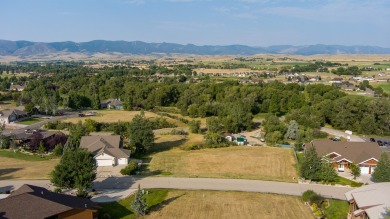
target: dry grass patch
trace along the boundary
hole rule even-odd
[[[55,159],[39,161],[28,161],[19,159],[4,157],[0,157],[0,179],[45,179],[49,179],[49,173],[53,170],[55,165],[57,165],[60,159]]]
[[[100,110],[96,111],[93,111],[97,114],[94,116],[85,117],[69,118],[62,121],[66,122],[77,123],[78,121],[82,121],[83,122],[87,119],[91,119],[96,121],[99,122],[108,123],[121,121],[122,122],[130,122],[135,116],[140,114],[142,112],[140,111],[134,111],[114,110]],[[144,111],[146,119],[147,118],[155,118],[160,117],[160,116],[154,113],[146,111]],[[168,122],[174,122],[174,120],[169,118],[166,118]],[[90,111],[86,111],[82,113],[86,113]]]
[[[237,219],[256,218],[278,219],[301,218],[299,219],[313,218],[308,208],[302,202],[299,197],[271,194],[236,192],[210,191],[180,191],[170,190],[167,198],[164,202],[148,215],[144,218],[184,218],[188,219],[195,218],[233,218]]]
[[[214,149],[206,149],[194,151],[184,151],[180,149],[174,149],[154,154],[149,166],[150,171],[169,173],[173,176],[184,177],[199,177],[222,178],[234,178],[251,179],[294,182],[296,181],[292,179],[298,177],[295,166],[295,162],[291,150],[271,147],[256,147],[239,146],[233,147]]]

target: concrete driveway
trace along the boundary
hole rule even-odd
[[[97,167],[97,178],[117,177],[121,177],[123,175],[120,172],[120,170],[124,168],[127,165],[117,165],[115,166],[101,166]]]

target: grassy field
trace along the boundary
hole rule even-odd
[[[38,161],[29,161],[21,159],[7,157],[0,155],[0,180],[13,179],[49,179],[49,174],[53,169],[55,165],[59,163],[59,159],[44,160]]]
[[[328,202],[324,202],[322,205],[322,210],[324,210],[324,212],[327,218],[334,219],[342,219],[347,218],[348,213],[349,209],[349,205],[348,202],[344,201],[336,200],[329,200],[329,205]]]
[[[0,101],[0,108],[1,110],[8,109],[14,109],[16,107],[16,103],[13,101],[4,101],[6,102]]]
[[[378,84],[377,87],[381,87],[382,88],[384,92],[390,93],[390,83],[381,83],[383,84]]]
[[[290,218],[312,218],[311,214],[308,208],[304,206],[301,200],[297,197],[270,194],[235,192],[211,191],[170,191],[167,198],[163,203],[164,205],[149,214],[146,218],[185,218],[189,219],[194,218],[233,218],[237,219],[244,218],[265,218],[269,219]]]
[[[149,214],[143,217],[149,219],[157,218],[161,219],[170,218],[233,218],[237,219],[246,218],[258,218],[277,219],[282,218],[286,219],[293,218],[313,218],[309,210],[298,197],[270,194],[235,192],[211,191],[156,190],[151,190],[147,196],[145,194],[148,205],[152,205]],[[111,215],[111,218],[124,218],[129,219],[135,217],[130,206],[133,196],[126,199],[116,202],[102,204],[102,208],[99,215],[103,216],[105,214]],[[150,202],[152,198],[155,202]]]
[[[295,162],[291,150],[271,147],[252,147],[242,146],[214,149],[206,149],[191,151],[185,151],[176,147],[185,144],[201,139],[197,136],[192,137],[191,140],[185,139],[184,137],[178,136],[173,139],[170,137],[165,137],[170,141],[164,143],[164,139],[157,139],[162,142],[156,145],[164,149],[164,151],[153,154],[149,164],[149,170],[154,173],[160,173],[164,175],[168,175],[182,177],[199,177],[222,178],[233,178],[252,179],[294,182],[293,177],[297,178],[297,174],[295,166]]]
[[[17,122],[16,122],[17,124],[30,125],[37,123],[43,120],[36,118],[30,118],[25,120]]]
[[[82,121],[83,122],[87,119],[91,119],[96,121],[99,122],[108,123],[121,121],[124,122],[129,122],[135,117],[133,116],[139,115],[141,111],[134,111],[114,110],[100,110],[96,111],[93,111],[97,113],[96,116],[69,118],[62,121],[66,122],[77,123],[78,121]],[[144,111],[146,119],[147,118],[156,118],[161,116],[151,112]],[[174,124],[178,122],[177,120],[166,118],[168,122],[170,122]],[[82,113],[86,113],[89,111],[86,111]]]

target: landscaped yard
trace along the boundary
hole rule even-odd
[[[285,149],[270,147],[259,147],[237,146],[215,149],[207,149],[187,151],[178,148],[180,145],[187,144],[192,141],[201,140],[193,137],[187,141],[181,136],[165,136],[161,139],[157,138],[157,142],[160,141],[156,146],[163,147],[160,145],[165,144],[163,148],[167,150],[153,154],[149,165],[149,170],[154,173],[159,173],[166,175],[181,177],[199,177],[222,178],[232,178],[253,179],[292,182],[296,182],[293,178],[297,179],[298,176],[296,171],[294,158],[290,149]]]
[[[25,120],[23,120],[15,123],[18,123],[16,124],[31,125],[37,123],[43,120],[36,118],[30,118]]]
[[[11,179],[49,179],[49,174],[53,169],[55,165],[59,162],[60,158],[46,160],[48,159],[36,160],[35,156],[29,160],[17,158],[11,158],[0,154],[0,180]]]
[[[286,219],[291,218],[313,218],[308,207],[303,204],[299,197],[271,194],[236,192],[212,191],[195,191],[169,190],[160,205],[156,205],[152,207],[150,213],[143,218],[147,218],[210,218],[233,218],[237,219],[244,218],[264,218],[277,219],[282,218]],[[133,198],[133,196],[122,201],[104,204],[100,215],[107,214],[111,215],[111,218],[135,218],[130,207],[130,203]],[[165,190],[151,190],[150,194],[146,196],[147,202],[150,196],[155,196],[155,204],[164,196],[156,194],[156,192]]]
[[[325,201],[322,205],[322,210],[324,210],[324,212],[327,218],[334,219],[342,219],[347,218],[348,213],[349,209],[349,205],[347,201],[333,200],[329,200],[329,206],[327,201]]]

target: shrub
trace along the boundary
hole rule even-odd
[[[138,163],[135,161],[130,161],[128,165],[119,171],[123,175],[134,175],[136,170],[137,170],[138,166]]]
[[[308,202],[310,197],[316,194],[313,190],[309,190],[305,191],[302,195],[302,197],[303,201]]]
[[[322,203],[324,199],[321,195],[315,194],[309,198],[309,202],[312,204],[316,204],[317,206],[321,206]]]

